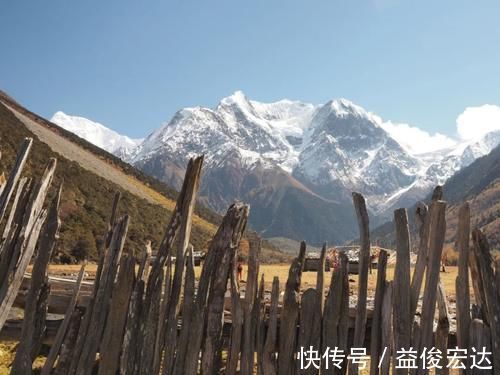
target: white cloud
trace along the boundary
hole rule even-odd
[[[459,137],[464,140],[470,140],[479,138],[489,132],[496,130],[500,130],[500,106],[486,104],[478,107],[468,107],[458,116],[456,121],[457,127],[457,132]]]
[[[399,124],[388,121],[380,124],[382,128],[388,132],[398,143],[407,149],[410,153],[419,154],[436,151],[456,145],[456,141],[443,134],[438,133],[432,134],[408,124]]]

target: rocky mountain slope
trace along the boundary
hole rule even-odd
[[[388,218],[395,207],[410,205],[426,196],[433,186],[443,183],[454,173],[488,152],[500,142],[500,133],[491,133],[481,139],[425,154],[416,154],[398,142],[379,117],[345,99],[333,100],[321,106],[286,100],[270,103],[263,103],[250,100],[241,91],[221,100],[215,108],[186,108],[177,112],[171,120],[148,136],[134,150],[122,157],[145,172],[175,187],[179,187],[184,166],[189,156],[205,153],[206,167],[201,191],[205,204],[218,211],[222,211],[236,198],[252,203],[251,225],[266,236],[305,239],[314,244],[318,244],[325,240],[334,243],[342,242],[356,236],[356,229],[350,196],[352,191],[360,191],[366,196],[374,224]]]
[[[447,242],[451,244],[455,241],[458,222],[458,211],[461,204],[466,201],[470,203],[471,215],[471,223],[473,227],[477,227],[483,230],[489,241],[492,249],[500,250],[500,146],[496,146],[489,154],[479,158],[449,178],[443,187],[443,197],[448,202],[447,215]],[[394,224],[390,221],[373,230],[372,238],[384,246],[393,246],[395,241]],[[415,208],[409,208],[409,217],[413,235],[413,242],[417,243],[417,230],[413,215]]]
[[[104,150],[114,154],[121,158],[125,158],[144,140],[140,139],[132,139],[126,136],[121,135],[99,123],[94,122],[82,117],[74,116],[70,116],[60,111],[52,116],[51,121],[57,125]]]
[[[64,182],[61,206],[62,227],[56,257],[59,261],[74,261],[88,253],[89,259],[95,259],[101,241],[106,230],[114,194],[117,190],[122,192],[122,198],[120,214],[128,213],[132,219],[126,246],[137,252],[143,252],[146,240],[152,240],[155,247],[161,240],[165,226],[175,203],[176,192],[139,173],[134,174],[131,167],[83,140],[77,139],[70,133],[65,133],[52,124],[21,106],[5,94],[0,91],[0,174],[9,172],[20,144],[26,136],[35,139],[25,169],[25,175],[31,177],[39,176],[49,158],[55,156],[58,160],[54,185]],[[210,239],[215,230],[218,216],[199,206],[194,222],[192,241],[197,248],[202,249]],[[154,189],[155,183],[159,190]]]

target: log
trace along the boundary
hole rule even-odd
[[[109,247],[106,252],[102,269],[102,273],[92,311],[89,310],[85,313],[91,313],[90,323],[84,339],[83,349],[77,362],[76,375],[86,375],[90,374],[99,348],[99,344],[103,333],[109,308],[115,278],[117,273],[118,265],[126,238],[129,224],[129,217],[125,216],[118,220],[114,228]]]
[[[303,294],[301,300],[300,318],[298,344],[298,351],[301,347],[306,351],[312,347],[313,350],[320,351],[321,323],[321,316],[320,305],[318,304],[319,298],[319,291],[313,288],[308,288]],[[308,368],[301,368],[299,363],[297,372],[302,374],[317,374],[319,369],[320,363],[317,363],[318,368],[311,364]]]
[[[202,371],[204,375],[218,374],[221,366],[222,336],[224,309],[224,297],[231,268],[232,262],[247,222],[249,211],[249,206],[238,203],[231,205],[225,217],[210,246],[209,252],[212,251],[219,256],[218,261],[211,280],[207,306],[206,335],[202,355]]]
[[[4,229],[2,236],[2,242],[6,240],[8,236],[11,229],[12,224],[14,220],[18,205],[20,200],[22,201],[21,196],[27,196],[25,188],[26,187],[28,191],[32,181],[25,177],[19,180],[17,187],[16,193],[14,197],[8,218],[5,224]],[[3,245],[0,249],[0,256],[2,255]],[[24,203],[23,206],[24,208]]]
[[[316,289],[319,292],[318,297],[319,297],[318,301],[320,308],[321,314],[322,314],[324,307],[325,300],[324,295],[324,277],[326,258],[327,245],[325,242],[321,250],[319,265],[319,268],[317,272],[317,276]]]
[[[76,307],[70,317],[68,325],[67,332],[62,343],[58,361],[54,370],[53,375],[66,375],[69,373],[76,344],[77,338],[83,315],[83,310]]]
[[[194,266],[193,247],[190,245],[186,259],[186,272],[182,311],[183,320],[180,334],[177,347],[177,353],[175,361],[174,375],[182,375],[183,371],[183,366],[190,341],[191,330],[190,317],[191,317],[194,305],[195,291],[195,279]]]
[[[370,241],[369,218],[364,197],[358,193],[353,193],[353,201],[356,213],[359,228],[360,236],[359,269],[358,290],[357,311],[355,325],[353,344],[353,347],[358,348],[363,348],[366,328],[366,309],[367,297],[368,273],[371,261],[370,258]],[[350,372],[354,373],[358,373],[358,367],[356,363],[351,363],[350,368]]]
[[[20,225],[21,229],[16,238],[14,251],[9,264],[7,272],[4,277],[0,289],[0,329],[2,328],[17,295],[23,279],[24,274],[28,266],[34,252],[41,228],[46,218],[46,212],[43,208],[44,201],[49,189],[54,173],[57,164],[56,159],[50,159],[42,177],[32,193],[24,216]]]
[[[271,303],[269,313],[268,327],[262,360],[263,372],[266,375],[277,375],[277,367],[276,350],[277,342],[278,316],[279,288],[279,277],[274,277],[272,286],[271,299]]]
[[[381,250],[379,254],[377,268],[377,279],[374,303],[374,307],[371,330],[370,347],[370,353],[371,357],[370,366],[370,375],[378,375],[379,370],[378,367],[379,358],[383,349],[381,346],[382,342],[382,310],[384,295],[384,290],[386,282],[386,272],[388,255],[385,250]]]
[[[158,329],[158,333],[156,336],[154,351],[153,365],[153,369],[154,373],[159,373],[161,368],[161,364],[165,342],[166,332],[166,326],[169,310],[168,311],[169,304],[172,285],[172,258],[169,253],[167,256],[164,286],[164,291],[159,313]],[[141,340],[144,335],[145,334],[141,333]],[[148,278],[144,277],[145,281]],[[143,328],[142,332],[145,330]]]
[[[427,261],[428,246],[430,227],[430,215],[428,211],[428,207],[422,202],[417,203],[416,215],[417,221],[420,227],[419,230],[419,239],[420,237],[419,245],[415,267],[411,283],[410,307],[410,314],[413,318],[417,309],[419,298]]]
[[[437,291],[437,287],[439,280],[440,264],[444,241],[446,228],[445,212],[447,204],[443,201],[434,201],[431,206],[430,212],[431,216],[431,228],[428,258],[426,276],[426,280],[421,319],[422,324],[420,342],[418,348],[418,352],[422,353],[424,349],[432,347],[433,341],[433,332],[434,316],[436,305]],[[417,374],[421,374],[425,373],[425,369],[418,368]]]
[[[474,252],[479,271],[484,289],[485,300],[488,314],[488,324],[490,329],[491,345],[494,354],[493,359],[493,367],[495,372],[500,372],[500,300],[497,293],[494,272],[492,266],[493,263],[488,242],[481,230],[475,229],[472,234],[474,246]]]
[[[241,375],[249,375],[253,374],[256,331],[256,327],[252,318],[252,312],[257,294],[259,267],[259,257],[261,249],[261,243],[260,238],[251,238],[249,242],[249,248],[248,271],[244,302],[243,305],[243,332],[241,352],[240,369]]]
[[[243,321],[243,311],[240,294],[240,291],[237,278],[237,264],[236,259],[233,259],[231,278],[231,331],[230,346],[226,368],[226,375],[236,375],[238,365],[241,346]]]
[[[50,375],[62,345],[64,339],[71,323],[71,319],[77,303],[78,297],[85,272],[86,263],[81,268],[78,275],[71,299],[67,307],[64,317],[63,321],[57,332],[53,345],[52,345],[48,355],[41,372],[41,375]]]
[[[105,249],[109,249],[115,226],[118,207],[121,196],[121,192],[115,192],[110,219],[108,223],[108,229],[103,239],[104,244],[103,245],[99,252],[99,259],[91,296],[86,306],[85,313],[80,324],[77,340],[74,347],[71,360],[71,363],[68,369],[68,374],[73,375],[76,373],[79,359],[82,353],[87,335],[91,322],[93,311],[100,285],[102,273],[107,253]]]
[[[439,364],[442,368],[441,369],[437,369],[436,373],[442,375],[449,375],[449,370],[447,367],[448,362],[447,355],[448,343],[448,339],[450,327],[450,323],[449,310],[445,292],[443,284],[442,285],[441,280],[438,285],[437,301],[438,311],[438,321],[436,333],[436,348],[441,351],[442,357]]]
[[[14,165],[4,186],[3,187],[2,192],[0,196],[0,223],[2,222],[8,206],[11,197],[14,191],[22,173],[25,164],[29,153],[33,143],[33,138],[25,138],[17,154],[16,159]]]
[[[290,375],[294,373],[296,368],[295,356],[296,354],[297,330],[297,325],[299,314],[299,300],[301,277],[305,258],[306,248],[305,242],[301,242],[301,246],[299,254],[293,261],[289,270],[283,301],[283,306],[280,318],[279,341],[278,366],[278,375]]]
[[[341,346],[340,341],[339,333],[341,318],[343,311],[343,297],[345,289],[345,276],[347,276],[347,262],[346,255],[342,253],[340,255],[341,259],[339,268],[333,272],[328,294],[326,300],[323,315],[322,328],[321,353],[324,353],[327,349],[331,349]],[[330,362],[327,367],[326,362],[322,362],[322,374],[335,374],[335,369]]]
[[[253,311],[253,318],[254,324],[256,328],[255,341],[255,348],[257,356],[256,362],[257,366],[257,375],[263,375],[263,370],[262,361],[264,348],[265,338],[265,307],[266,309],[265,300],[265,281],[264,274],[262,274],[261,277],[258,294],[255,301]]]
[[[397,251],[393,290],[393,317],[394,345],[396,350],[407,349],[411,347],[411,334],[413,319],[411,312],[410,299],[407,298],[410,294],[410,244],[409,229],[406,209],[399,209],[394,212],[394,216],[396,228],[396,247]],[[408,374],[408,369],[402,368],[395,368],[394,373],[398,375]]]
[[[456,304],[457,346],[460,348],[469,348],[469,328],[471,319],[470,312],[469,277],[468,267],[469,257],[470,229],[470,208],[468,203],[464,203],[459,210],[459,218],[457,234],[456,247],[459,254],[458,265],[458,274],[456,280]],[[465,375],[469,373],[468,368],[464,371]]]
[[[99,346],[100,350],[99,375],[116,374],[119,369],[119,362],[128,310],[129,304],[135,281],[135,260],[131,254],[127,254],[121,258],[119,271],[116,282],[113,289],[111,304],[103,336]]]
[[[393,307],[392,309],[393,301],[393,281],[386,281],[384,289],[384,294],[382,308],[381,336],[382,358],[377,362],[380,369],[380,375],[389,375],[391,366],[391,357],[393,349],[392,338],[392,315]]]
[[[491,351],[491,342],[490,329],[486,326],[482,320],[478,319],[474,319],[471,321],[469,334],[470,342],[469,355],[474,353],[474,349],[477,351],[482,350],[483,348],[487,351]],[[489,374],[496,373],[495,368],[493,373],[491,369],[484,369],[472,368],[472,364],[469,372],[472,375],[484,375]],[[498,352],[493,352],[496,357],[498,357]],[[492,359],[490,355],[490,360]]]
[[[30,373],[31,371],[33,362],[38,354],[42,343],[42,337],[45,331],[45,322],[47,314],[47,301],[50,289],[47,273],[47,267],[59,235],[60,222],[59,215],[59,209],[62,187],[60,186],[56,195],[52,201],[48,213],[47,220],[43,227],[39,241],[38,252],[33,268],[31,283],[24,310],[24,316],[20,343],[17,348],[15,358],[12,367],[12,373]]]

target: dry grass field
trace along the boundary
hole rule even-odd
[[[260,266],[260,275],[264,274],[266,289],[271,289],[272,280],[275,276],[279,277],[280,283],[280,288],[284,289],[288,275],[290,264],[264,264]],[[440,276],[446,291],[448,297],[453,300],[455,295],[455,281],[458,271],[457,266],[446,266],[446,272],[441,272]],[[49,275],[65,277],[75,277],[80,268],[80,265],[53,265],[49,266]],[[316,272],[304,272],[302,276],[302,290],[316,286]],[[376,287],[377,271],[373,270],[368,279],[368,288],[371,293],[374,293]],[[356,291],[358,279],[358,275],[350,275],[351,294]],[[94,276],[97,266],[94,264],[88,264],[86,270],[90,278]],[[387,271],[387,279],[392,281],[395,266],[389,265]],[[328,288],[331,280],[331,272],[325,272],[325,287]],[[242,277],[244,281],[247,276],[247,268],[244,264]],[[201,274],[201,267],[195,267],[196,278]]]
[[[284,264],[272,265],[264,264],[260,266],[260,273],[264,275],[265,279],[266,289],[270,290],[273,277],[276,276],[280,278],[280,287],[283,291],[288,276],[289,264]],[[448,266],[440,275],[450,302],[455,302],[455,279],[458,271],[457,267]],[[0,343],[0,375],[9,374],[8,367],[14,356],[15,343],[11,342]],[[74,277],[80,269],[80,265],[51,265],[49,268],[49,275],[63,277]],[[304,272],[302,276],[302,290],[316,286],[316,272]],[[374,269],[368,280],[368,284],[369,294],[373,296],[376,285],[377,273]],[[351,295],[355,295],[357,290],[358,275],[349,275]],[[86,268],[89,280],[93,278],[97,268],[95,264],[89,264]],[[325,288],[328,288],[331,280],[331,272],[325,272]],[[393,278],[394,266],[388,266],[387,277],[389,280]],[[196,275],[198,278],[201,272],[201,267],[195,267]],[[43,363],[43,358],[38,358],[35,364],[39,366]],[[243,274],[243,279],[245,281],[247,268],[244,265]],[[360,370],[360,374],[368,374],[367,370]]]

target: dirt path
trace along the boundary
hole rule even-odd
[[[154,204],[159,204],[171,211],[174,209],[175,202],[166,198],[161,194],[145,185],[140,181],[116,168],[100,158],[47,128],[37,123],[30,118],[5,103],[3,103],[23,124],[43,142],[47,144],[53,151],[61,155],[65,158],[76,162],[83,168],[101,177],[114,183],[123,189]],[[196,216],[193,222],[215,232],[215,226]]]

